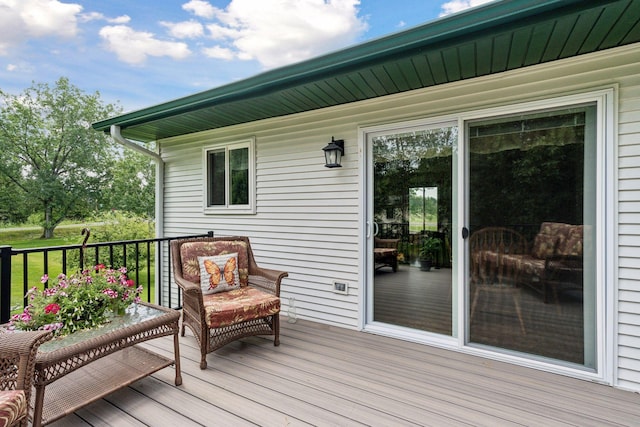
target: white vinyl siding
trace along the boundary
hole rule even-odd
[[[607,332],[616,332],[608,342],[607,357],[612,356],[613,382],[620,387],[640,391],[640,46],[625,47],[513,71],[361,102],[164,140],[160,142],[165,165],[164,234],[168,236],[213,231],[218,235],[246,235],[250,237],[258,263],[263,266],[288,271],[282,290],[284,314],[290,297],[295,297],[298,317],[327,324],[356,329],[360,327],[363,285],[360,281],[363,255],[360,246],[364,230],[361,188],[363,179],[361,145],[358,128],[427,117],[440,117],[493,107],[611,88],[617,93],[616,136],[617,169],[617,209],[615,247],[614,265],[606,266],[618,280],[607,284],[616,302],[606,306],[610,322]],[[256,215],[203,215],[202,148],[206,144],[254,137],[256,144]],[[325,169],[322,149],[333,137],[346,140],[342,168]],[[332,292],[332,283],[335,279],[349,284],[349,294],[343,295]]]
[[[330,138],[317,137],[300,125],[290,129],[280,128],[271,133],[255,132],[257,160],[256,170],[257,182],[256,215],[203,215],[196,208],[202,205],[200,143],[191,144],[183,138],[178,146],[183,150],[175,162],[169,157],[170,149],[166,145],[165,200],[165,235],[190,234],[212,230],[218,235],[249,235],[259,265],[288,271],[291,278],[285,279],[282,295],[286,306],[289,297],[295,297],[298,312],[305,313],[305,318],[356,328],[358,289],[358,192],[357,157],[355,148],[343,158],[343,167],[336,173],[324,167],[324,156],[321,150]],[[349,295],[334,294],[331,290],[332,280],[348,281],[351,285]],[[346,130],[336,128],[333,133],[343,135]],[[353,128],[350,132],[352,141],[356,133]]]
[[[627,77],[620,79],[620,92],[618,134],[618,227],[619,231],[618,262],[618,333],[617,382],[620,387],[640,391],[640,385],[640,69],[637,59],[635,71]]]

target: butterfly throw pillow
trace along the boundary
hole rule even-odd
[[[230,253],[222,255],[202,257],[198,257],[198,261],[200,268],[200,283],[203,294],[209,294],[236,289],[240,287],[238,268],[238,253]]]

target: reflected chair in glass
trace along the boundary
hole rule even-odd
[[[470,320],[472,321],[477,308],[479,298],[481,293],[493,294],[498,293],[511,295],[520,326],[522,335],[526,335],[525,327],[520,302],[520,290],[518,281],[519,269],[512,265],[503,262],[506,254],[524,254],[526,249],[526,239],[519,233],[514,230],[503,227],[487,227],[474,232],[470,238],[471,284],[473,295],[470,312]]]
[[[374,261],[376,265],[375,268],[377,270],[386,266],[391,267],[393,272],[396,272],[398,268],[398,245],[401,239],[384,239],[376,237],[374,240]]]

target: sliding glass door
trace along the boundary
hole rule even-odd
[[[601,107],[597,100],[545,109],[540,105],[520,113],[475,115],[473,119],[433,124],[382,127],[364,132],[367,155],[367,325],[396,335],[466,347],[596,373],[601,366],[603,291],[597,278],[602,277],[604,249],[596,244],[603,241],[602,224],[603,165],[598,126]]]
[[[468,122],[466,133],[468,152],[469,275],[468,298],[469,343],[473,345],[489,346],[509,352],[519,352],[595,369],[596,357],[595,239],[596,225],[596,104]]]
[[[452,232],[451,228],[453,191],[453,154],[458,138],[457,127],[453,124],[439,124],[369,134],[367,141],[372,158],[371,173],[373,201],[370,214],[373,235],[370,241],[370,272],[373,298],[371,321],[450,336],[452,332]]]

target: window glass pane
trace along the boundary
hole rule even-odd
[[[446,126],[411,130],[370,137],[373,156],[373,213],[374,227],[372,275],[373,279],[373,321],[431,332],[450,336],[454,335],[455,315],[453,291],[452,236],[449,224],[453,216],[453,175],[454,151],[458,138],[458,127]]]
[[[230,161],[230,176],[231,186],[230,191],[231,205],[247,205],[249,202],[249,152],[248,148],[243,148],[239,149],[234,149],[229,151]]]
[[[592,105],[474,122],[468,129],[469,154],[469,213],[471,232],[469,243],[470,276],[469,297],[469,342],[578,364],[590,368],[595,368],[595,272],[589,268],[596,264],[593,248],[595,239],[595,146],[596,106]]]
[[[207,157],[208,188],[207,195],[207,206],[225,206],[225,150],[218,150],[216,151],[209,151]]]

